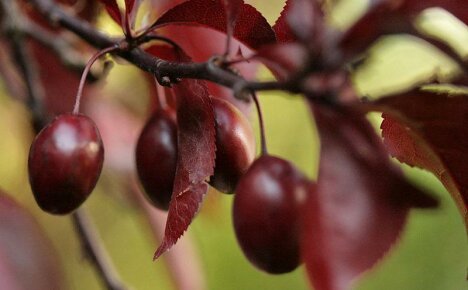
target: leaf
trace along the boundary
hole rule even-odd
[[[340,41],[340,45],[348,56],[348,58],[353,57],[358,54],[363,52],[382,35],[399,33],[412,32],[413,30],[410,17],[407,17],[398,13],[394,10],[395,8],[390,5],[393,0],[372,0],[369,8],[365,14],[345,32]]]
[[[0,191],[0,289],[18,290],[23,289],[48,290],[53,289],[64,289],[62,275],[56,254],[54,251],[50,242],[46,237],[33,216],[22,207],[4,193]]]
[[[76,95],[76,90],[70,88],[78,88],[80,77],[79,73],[70,69],[64,65],[54,52],[40,43],[31,40],[29,47],[33,57],[37,64],[37,69],[39,78],[44,89],[44,105],[47,115],[53,116],[62,113],[70,111],[73,107]],[[84,94],[85,98],[83,101],[86,101],[86,93],[89,89],[89,86],[85,86]]]
[[[385,144],[392,155],[402,162],[431,171],[444,185],[451,194],[461,212],[468,231],[468,180],[465,176],[468,176],[468,142],[468,95],[460,95],[438,94],[430,92],[414,90],[405,93],[380,99],[372,104],[374,110],[384,112],[384,121],[381,126]]]
[[[303,255],[309,277],[316,290],[343,290],[350,289],[350,283],[365,271],[372,267],[387,254],[402,232],[408,212],[411,207],[431,208],[437,206],[437,201],[406,181],[399,170],[391,164],[379,138],[362,114],[344,107],[338,108],[318,107],[314,110],[321,143],[320,164],[316,194],[310,195],[306,203],[302,245]]]
[[[234,32],[235,27],[238,16],[244,4],[244,0],[223,0],[225,6],[226,18],[227,22],[226,33],[228,38],[231,38]]]
[[[155,259],[172,247],[183,234],[190,224],[200,207],[202,199],[208,188],[206,181],[213,175],[215,162],[215,119],[210,97],[205,86],[201,81],[193,80],[184,80],[173,87],[178,100],[177,118],[178,128],[178,157],[176,173],[171,201],[169,207],[168,217],[165,230],[165,235],[162,243],[156,251],[154,258]]]
[[[135,6],[136,0],[125,0],[125,3],[126,13],[131,14],[135,8]]]
[[[285,80],[293,74],[301,69],[307,57],[307,51],[304,46],[297,43],[279,43],[281,44],[268,45],[263,47],[257,51],[255,58],[262,62],[275,76],[278,80]]]
[[[349,56],[361,52],[368,47],[379,37],[386,34],[407,33],[413,34],[415,32],[412,26],[412,21],[415,16],[426,8],[437,7],[443,8],[452,13],[465,23],[468,23],[468,11],[465,0],[430,0],[426,1],[412,0],[401,1],[399,0],[372,0],[368,10],[343,36],[341,40],[341,45],[346,51]]]
[[[417,14],[425,9],[432,7],[437,7],[442,8],[446,10],[458,18],[467,25],[468,23],[468,15],[467,2],[464,0],[428,0],[424,1],[414,0],[409,0],[405,1],[401,1],[401,6],[399,10],[407,15]],[[393,0],[393,2],[398,2],[397,0]]]
[[[227,28],[226,19],[226,14],[223,3],[219,0],[189,0],[174,7],[163,14],[152,26],[152,28],[159,28],[170,24],[187,25],[192,26],[197,25],[206,26],[225,33]],[[255,49],[263,45],[273,43],[276,41],[274,32],[264,17],[253,7],[247,4],[243,4],[237,18],[237,24],[234,30],[234,37],[248,46]]]
[[[286,14],[286,21],[294,35],[299,39],[307,43],[310,43],[314,46],[319,47],[321,46],[322,38],[321,34],[325,29],[322,9],[318,0],[291,0],[291,5],[289,10]]]
[[[226,39],[224,35],[206,27],[198,26],[186,26],[170,25],[164,28],[164,34],[170,36],[171,39],[181,46],[188,55],[196,62],[203,62],[215,55],[220,55],[225,52],[226,44]],[[252,106],[252,102],[247,103],[234,97],[231,89],[216,84],[211,82],[206,82],[210,95],[223,98],[234,104],[243,112],[247,114],[251,111]],[[232,66],[246,79],[252,79],[256,77],[259,65],[256,61]],[[250,50],[235,39],[232,39],[232,43],[236,45],[242,46],[243,53]]]
[[[320,1],[316,0],[288,0],[273,28],[277,36],[279,42],[293,42],[297,40],[306,43],[311,44],[312,47],[318,48],[322,46],[323,38],[323,32],[327,29],[324,25],[324,17]]]
[[[134,27],[137,13],[142,0],[125,0],[125,17],[126,33],[128,36],[130,32],[131,34],[131,28],[133,28]]]
[[[285,5],[283,8],[279,17],[275,22],[273,29],[275,32],[277,40],[280,43],[285,43],[294,42],[297,40],[290,28],[289,25],[286,20],[286,16],[291,6],[291,0],[287,0]]]
[[[106,10],[110,16],[115,22],[121,26],[122,26],[122,17],[121,12],[116,0],[98,0],[102,3],[103,3]],[[131,2],[133,1],[128,1]]]
[[[151,54],[167,61],[179,61],[176,50],[172,47],[168,45],[156,44],[155,44],[145,49],[145,51]]]

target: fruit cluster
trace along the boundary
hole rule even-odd
[[[229,102],[220,98],[210,97],[211,106],[215,119],[216,153],[214,171],[208,183],[222,193],[235,193],[233,210],[234,228],[240,245],[248,259],[259,268],[271,273],[283,273],[291,271],[297,267],[300,259],[299,240],[300,207],[309,191],[313,188],[312,183],[287,161],[267,154],[263,147],[261,157],[255,160],[255,141],[254,134],[249,122],[241,111]],[[76,112],[58,115],[54,120],[39,132],[31,147],[29,157],[29,175],[32,191],[38,204],[43,210],[52,214],[67,214],[72,212],[84,202],[95,187],[103,166],[104,150],[99,132],[94,122],[89,117]],[[168,210],[171,202],[177,166],[178,150],[178,133],[177,114],[175,109],[167,105],[156,108],[144,127],[137,142],[135,156],[137,172],[149,202],[161,210]],[[264,136],[262,131],[262,143],[264,147]]]

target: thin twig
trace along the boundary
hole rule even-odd
[[[190,63],[171,62],[160,59],[138,48],[134,48],[129,51],[122,51],[118,55],[123,58],[134,64],[141,69],[154,74],[160,84],[166,83],[166,79],[173,81],[182,78],[187,78],[207,80],[232,89],[240,88],[250,91],[258,91],[281,90],[296,93],[301,93],[308,96],[319,96],[324,95],[321,87],[316,88],[300,84],[294,79],[283,81],[265,82],[247,81],[241,76],[233,73],[221,65],[217,65],[211,58],[209,61],[198,63],[194,62]],[[30,0],[37,8],[41,13],[52,21],[71,31],[96,48],[101,49],[114,45],[122,41],[122,39],[113,39],[97,31],[87,23],[79,19],[67,14],[49,0]]]
[[[85,252],[99,274],[103,282],[108,290],[122,290],[129,289],[121,282],[108,254],[103,246],[101,241],[95,228],[84,209],[83,208],[76,211],[72,216],[72,217],[76,230]]]
[[[73,111],[74,114],[78,114],[79,112],[82,95],[85,83],[86,80],[89,72],[94,62],[102,56],[118,49],[118,46],[112,46],[99,51],[94,55],[91,58],[86,65],[84,70],[80,81]]]
[[[256,93],[252,93],[252,97],[254,101],[256,108],[258,116],[259,127],[260,131],[261,153],[262,155],[266,155],[268,154],[266,140],[266,136],[264,122],[263,116],[259,100]]]
[[[78,51],[74,47],[72,43],[64,38],[62,35],[57,35],[26,19],[24,19],[24,26],[23,24],[24,33],[29,37],[36,40],[43,45],[53,50],[63,64],[72,70],[81,72],[85,66],[85,62]]]
[[[25,82],[27,92],[26,97],[26,103],[32,114],[32,122],[36,131],[40,130],[43,126],[47,118],[45,117],[43,107],[43,89],[40,83],[38,74],[34,59],[31,54],[26,45],[23,32],[21,28],[22,24],[17,16],[20,15],[16,1],[1,0],[0,5],[4,19],[2,23],[2,27],[10,40],[10,49],[16,64]]]
[[[182,63],[166,61],[149,54],[138,48],[129,46],[133,48],[129,51],[122,51],[118,55],[123,58],[134,64],[141,69],[154,74],[160,83],[162,83],[163,78],[174,81],[180,78],[188,78],[208,80],[223,86],[231,88],[239,87],[239,83],[246,89],[259,91],[264,90],[282,90],[294,92],[304,89],[304,94],[312,95],[316,93],[312,88],[300,88],[292,86],[290,82],[248,82],[242,77],[232,73],[222,67],[213,65],[210,61],[198,63]],[[96,48],[101,49],[115,45],[123,40],[121,39],[113,39],[98,31],[88,23],[68,14],[50,0],[29,0],[38,10],[42,14],[51,21],[74,33]]]
[[[8,0],[0,0],[0,9],[4,18],[3,26],[11,44],[11,49],[21,74],[25,80],[27,92],[26,104],[33,114],[33,121],[35,130],[39,131],[47,121],[42,104],[42,89],[34,63],[34,59],[32,58],[25,42],[25,30],[22,21],[23,19],[16,2]],[[76,211],[72,216],[73,220],[76,227],[78,235],[85,251],[105,284],[108,290],[123,290],[127,289],[121,281],[111,262],[110,258],[102,245],[97,233],[83,209]]]

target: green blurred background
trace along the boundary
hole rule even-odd
[[[367,290],[460,290],[467,289],[468,245],[462,219],[448,193],[433,176],[420,170],[404,168],[408,175],[414,182],[434,193],[442,201],[440,209],[432,211],[415,210],[411,212],[408,224],[400,242],[382,262],[358,281],[356,289]],[[105,171],[96,189],[85,205],[90,212],[115,263],[124,280],[135,289],[174,289],[164,258],[153,263],[152,257],[158,242],[153,239],[143,215],[132,206],[125,197],[122,178]],[[27,182],[26,162],[28,149],[33,136],[29,125],[27,113],[20,103],[14,102],[1,88],[0,98],[0,186],[28,207],[37,218],[49,236],[61,258],[65,272],[68,289],[101,289],[93,270],[83,256],[68,218],[51,216],[41,212],[35,204]],[[262,273],[247,262],[236,243],[231,223],[231,196],[210,191],[200,212],[187,233],[200,258],[208,289],[224,290],[291,289],[310,289],[302,266],[291,274],[273,276]],[[356,88],[364,95],[374,97],[404,89],[412,83],[435,73],[441,78],[448,77],[457,70],[455,64],[439,53],[418,40],[402,36],[393,36],[380,40],[370,52],[370,60],[355,73]],[[267,131],[269,151],[290,160],[314,179],[317,172],[319,143],[312,120],[302,100],[298,97],[277,93],[262,93],[260,97],[264,112]],[[466,57],[468,53],[468,30],[441,11],[435,10],[419,20],[422,28],[447,35],[447,30],[460,53]],[[366,1],[340,1],[332,11],[329,21],[339,27],[345,27],[362,11]],[[124,90],[133,86],[135,71],[127,66],[116,65],[108,78],[106,86],[111,90]],[[282,7],[282,1],[251,1],[273,24]],[[370,116],[378,129],[379,116]],[[259,76],[269,78],[268,73],[262,69]],[[257,127],[257,121],[254,115],[251,122]]]

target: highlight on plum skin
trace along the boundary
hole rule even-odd
[[[39,132],[31,145],[28,160],[28,169],[30,185],[35,199],[40,208],[51,214],[68,214],[78,208],[88,197],[94,188],[99,178],[102,169],[104,157],[104,149],[100,134],[94,122],[88,117],[82,114],[65,113],[58,116]]]

